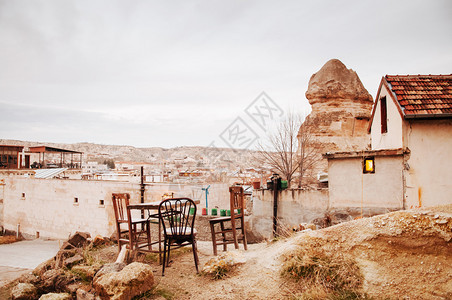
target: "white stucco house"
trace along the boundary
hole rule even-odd
[[[330,196],[330,205],[372,208],[400,209],[448,204],[452,202],[452,75],[386,75],[382,79],[376,96],[368,129],[371,139],[371,149],[363,149],[363,151],[327,153]]]

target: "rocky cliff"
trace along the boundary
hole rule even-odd
[[[364,87],[356,73],[352,69],[348,69],[339,59],[332,59],[325,64],[317,73],[313,74],[309,82],[308,89],[306,93],[307,98],[312,107],[312,111],[307,119],[313,126],[311,133],[317,142],[316,144],[319,154],[328,152],[339,151],[351,151],[362,150],[368,148],[370,143],[370,136],[367,132],[367,126],[370,118],[373,101],[372,97]],[[317,164],[315,172],[325,172],[327,168],[327,159],[323,159]]]

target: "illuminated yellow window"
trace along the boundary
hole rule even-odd
[[[364,158],[363,163],[363,173],[375,173],[375,162],[374,157],[367,157],[369,158]]]

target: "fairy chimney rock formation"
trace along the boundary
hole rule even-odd
[[[372,97],[364,87],[361,82],[357,74],[353,70],[349,69],[338,59],[332,59],[325,64],[319,71],[311,76],[306,96],[313,108],[318,104],[323,103],[331,103],[333,106],[347,103],[362,104],[363,106],[362,113],[368,114],[370,118],[370,112],[369,107],[371,107],[373,102]]]
[[[338,59],[332,59],[325,64],[317,73],[313,74],[310,79],[306,96],[313,109],[307,119],[314,125],[312,134],[317,141],[321,153],[337,151],[353,151],[367,149],[370,143],[370,136],[367,132],[367,127],[371,114],[373,102],[372,97],[364,87],[357,74],[353,70],[349,69]],[[324,158],[316,169],[316,172],[327,172],[327,162]]]

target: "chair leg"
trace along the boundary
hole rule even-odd
[[[223,251],[227,251],[226,235],[224,232],[225,229],[224,224],[223,222],[220,222],[221,232],[222,230],[223,246]]]
[[[232,229],[233,241],[235,249],[239,249],[237,234],[237,230],[235,222],[231,222]]]
[[[120,230],[117,230],[117,239],[118,249],[118,253],[120,253],[121,249],[120,234]]]
[[[132,231],[129,232],[129,247],[130,251],[133,251],[134,249],[135,237],[136,225],[133,225],[132,227]]]
[[[120,253],[122,248],[122,245],[126,243],[119,241],[119,238],[118,240],[118,244],[119,252],[117,253]]]
[[[197,240],[193,239],[192,244],[192,248],[194,256],[196,271],[198,274],[199,272],[198,267],[199,261],[197,253],[197,248],[196,241]]]
[[[152,250],[152,244],[150,228],[150,222],[147,222],[146,225],[146,231],[148,247],[148,250]]]
[[[164,242],[163,260],[162,266],[162,276],[164,276],[166,261],[166,247],[167,249],[166,243],[166,239]]]
[[[247,241],[245,225],[244,219],[242,216],[241,221],[241,225],[243,237],[243,241],[244,249],[247,250]]]
[[[217,253],[217,247],[216,238],[215,229],[215,225],[214,223],[210,223],[211,233],[212,237],[213,249],[213,253],[216,257]]]
[[[161,230],[161,226],[162,226],[160,221],[159,219],[158,230],[159,247],[159,264],[163,263],[162,262],[162,251],[161,247],[162,241]]]
[[[167,256],[166,260],[167,259],[166,263],[167,267],[169,266],[170,258],[170,252],[171,244],[171,240],[168,240],[167,251]]]

